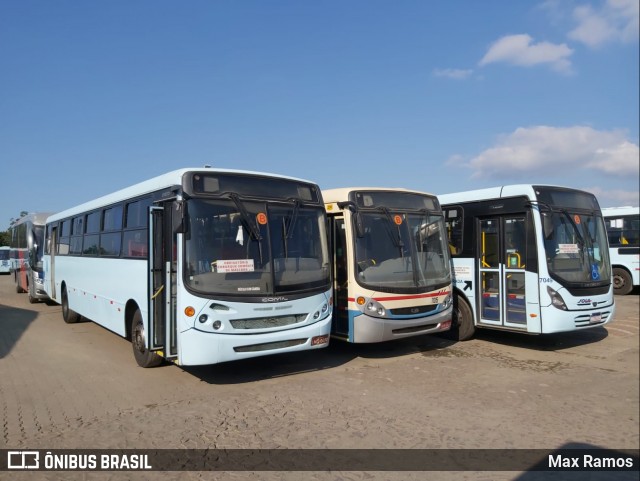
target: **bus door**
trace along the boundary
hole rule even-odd
[[[333,216],[329,218],[332,232],[331,238],[333,245],[332,251],[334,257],[333,262],[334,270],[333,274],[334,284],[334,298],[332,330],[332,334],[344,338],[349,338],[349,323],[348,300],[349,291],[348,274],[348,263],[350,262],[347,248],[344,218]]]
[[[480,220],[479,253],[479,277],[480,297],[479,322],[483,324],[503,326],[513,328],[527,328],[525,288],[525,273],[526,261],[525,250],[526,244],[525,215],[506,215],[488,218]]]
[[[58,243],[57,237],[58,229],[57,224],[51,226],[50,236],[49,241],[50,262],[50,266],[48,266],[48,279],[45,278],[45,282],[49,283],[44,287],[48,289],[48,293],[52,300],[57,298],[56,292],[55,275],[55,261],[57,253]]]
[[[175,359],[177,355],[176,308],[176,260],[175,237],[171,214],[174,203],[169,201],[159,205],[153,205],[150,210],[149,227],[149,290],[150,294],[149,307],[149,350],[160,351],[165,359]]]

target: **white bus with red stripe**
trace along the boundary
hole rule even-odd
[[[445,331],[450,328],[452,312],[450,261],[442,213],[437,197],[426,193],[396,188],[341,188],[322,191],[328,216],[333,259],[334,301],[332,336],[354,343],[372,343]]]
[[[11,224],[10,229],[11,238],[10,269],[13,274],[17,293],[27,293],[30,303],[47,300],[48,296],[44,289],[43,280],[43,266],[44,228],[46,220],[50,213],[39,212],[26,214]]]

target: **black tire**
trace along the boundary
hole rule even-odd
[[[619,295],[628,295],[633,289],[632,279],[630,274],[626,270],[622,268],[613,268],[613,280],[614,294]]]
[[[147,368],[155,367],[161,364],[163,360],[163,358],[154,352],[147,349],[145,345],[145,331],[142,316],[140,310],[136,310],[133,316],[131,326],[131,339],[134,356],[137,363],[140,367]]]
[[[62,313],[65,323],[70,324],[77,323],[80,319],[80,315],[71,309],[69,308],[68,297],[66,287],[64,287],[62,291]]]
[[[452,326],[450,330],[443,333],[446,338],[457,341],[465,341],[471,339],[474,335],[476,330],[473,318],[473,313],[467,301],[456,293],[453,293],[453,300]]]
[[[31,287],[28,291],[28,299],[29,303],[33,304],[38,302],[38,300],[32,293]]]

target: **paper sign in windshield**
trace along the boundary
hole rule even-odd
[[[579,253],[579,249],[577,244],[559,244],[558,247],[558,253],[563,254],[577,254]]]
[[[218,260],[215,264],[216,268],[216,272],[221,273],[246,272],[254,272],[254,259],[239,259],[237,260]]]

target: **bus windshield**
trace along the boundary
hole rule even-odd
[[[0,260],[9,260],[10,258],[10,253],[9,249],[0,249]]]
[[[443,227],[443,217],[429,212],[411,213],[390,210],[386,208],[377,208],[373,212],[368,210],[358,210],[356,219],[355,256],[357,279],[360,284],[374,290],[384,290],[389,292],[408,293],[422,292],[446,285],[451,282],[450,275],[449,255]]]
[[[563,209],[555,210],[551,212],[542,212],[546,257],[549,270],[551,275],[568,282],[575,283],[608,283],[611,279],[611,271],[605,226],[602,218],[596,215],[573,212]]]
[[[31,267],[40,271],[42,270],[42,262],[44,251],[44,225],[38,225],[33,227],[33,233],[32,231],[33,239],[34,244],[35,242],[36,256],[36,265]]]
[[[323,208],[307,206],[298,200],[287,202],[268,202],[242,199],[235,195],[231,195],[226,199],[192,199],[188,201],[189,228],[185,236],[186,287],[205,295],[247,295],[258,296],[282,294],[317,288],[329,288],[329,261],[325,218]]]

